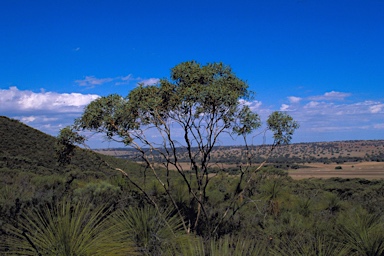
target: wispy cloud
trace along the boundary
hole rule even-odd
[[[290,105],[284,104],[282,104],[280,108],[280,111],[289,111]]]
[[[134,79],[130,73],[129,75],[121,77],[121,80],[124,81],[129,81],[134,80]]]
[[[257,112],[261,111],[262,109],[261,110],[262,102],[260,101],[255,100],[253,101],[247,101],[243,99],[241,99],[240,101],[240,105],[241,104],[248,106],[252,111]]]
[[[96,86],[101,85],[107,84],[113,82],[114,85],[127,85],[133,83],[137,84],[142,84],[146,86],[148,85],[152,85],[158,83],[160,79],[156,78],[147,78],[135,77],[131,74],[128,75],[124,76],[111,77],[105,78],[98,78],[94,76],[87,76],[86,75],[84,79],[75,80],[75,83],[81,86],[89,88],[92,88]]]
[[[384,102],[365,100],[367,101],[353,102],[349,101],[348,103],[342,100],[352,95],[351,93],[344,93],[334,91],[318,96],[312,96],[303,98],[292,96],[287,98],[287,103],[283,103],[280,107],[280,111],[286,111],[302,124],[298,133],[316,136],[323,134],[327,134],[327,136],[337,136],[332,133],[336,133],[340,136],[349,136],[349,139],[353,139],[361,134],[366,134],[375,131],[384,130],[384,126],[382,122],[384,119]]]
[[[114,78],[97,78],[94,76],[87,76],[83,79],[79,80],[75,80],[75,84],[76,82],[79,86],[83,86],[91,88],[95,86],[96,85],[101,85],[110,82],[114,80]]]
[[[293,96],[289,96],[291,97],[288,97],[289,102],[292,103],[299,103],[302,99],[303,98]]]
[[[370,106],[370,108],[369,108],[372,114],[373,113],[378,113],[382,112],[382,111],[384,108],[384,104],[378,103],[376,104],[375,102],[374,105]]]
[[[148,79],[139,79],[138,82],[139,80],[138,84],[141,84],[145,86],[157,84],[160,80],[161,79],[155,78],[150,78]]]
[[[114,80],[115,81],[114,85],[127,85],[131,83],[131,82],[136,80],[136,78],[134,78],[132,74],[128,74],[130,75],[115,77]]]
[[[330,91],[332,92],[327,92],[322,95],[315,96],[309,97],[310,100],[317,101],[325,100],[329,101],[338,100],[343,100],[348,97],[351,96],[351,93],[346,93],[342,92]]]
[[[384,123],[377,123],[379,124],[375,124],[374,127],[376,129],[384,130]]]
[[[36,120],[36,117],[34,116],[22,116],[20,119],[20,121],[26,123],[30,123]]]

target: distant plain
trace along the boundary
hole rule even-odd
[[[283,166],[287,169],[290,176],[295,179],[318,178],[331,178],[335,177],[346,178],[363,178],[371,180],[376,179],[384,179],[384,140],[357,140],[355,141],[317,142],[311,143],[300,143],[281,146],[277,148],[269,158],[268,164]],[[244,161],[244,147],[238,146],[220,146],[213,151],[211,162],[213,167],[220,169],[234,168]],[[121,148],[117,149],[107,149],[95,150],[99,153],[121,157],[136,161],[139,161],[135,152],[130,149]],[[255,157],[266,157],[268,150],[271,146],[265,145],[254,147],[252,152]],[[180,154],[180,158],[182,162],[181,166],[187,171],[189,164],[185,161],[183,162],[185,152]],[[285,162],[290,163],[285,166]]]

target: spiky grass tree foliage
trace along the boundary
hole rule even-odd
[[[206,241],[202,238],[190,240],[188,245],[183,247],[182,254],[179,255],[188,256],[248,256],[252,256],[269,255],[268,249],[268,245],[267,241],[257,240],[257,241],[249,239],[243,237],[233,236],[226,236],[216,240],[213,239]]]
[[[270,250],[270,255],[283,256],[294,256],[298,255],[315,256],[346,256],[350,255],[350,252],[346,246],[337,242],[328,237],[321,235],[317,234],[311,235],[303,233],[304,234],[299,234],[292,239],[284,238],[280,242],[280,243]]]
[[[66,202],[62,202],[56,205],[48,205],[40,209],[33,209],[23,214],[20,218],[16,226],[9,229],[10,234],[6,241],[7,250],[9,255],[47,255],[70,256],[107,255],[130,255],[134,254],[133,247],[128,243],[123,244],[117,236],[109,221],[110,210],[105,207],[99,207],[92,210],[87,202],[80,202],[73,204]]]
[[[280,202],[282,197],[286,195],[285,194],[282,178],[276,178],[268,180],[260,187],[261,193],[261,198],[267,201],[267,212],[272,215],[276,217],[280,212]]]
[[[248,256],[267,255],[267,244],[262,241],[256,241],[239,237],[231,236],[227,236],[216,241],[211,239],[210,247],[210,251],[209,255],[214,256],[228,255],[235,256]]]
[[[384,219],[382,215],[375,214],[371,214],[362,209],[359,208],[345,215],[341,216],[341,221],[339,228],[340,235],[344,244],[351,248],[350,255],[379,256],[384,256]]]
[[[128,241],[128,246],[133,243],[141,255],[183,255],[179,253],[185,249],[185,247],[194,242],[194,236],[188,235],[184,232],[182,223],[177,215],[173,215],[171,210],[166,210],[162,212],[157,211],[154,207],[148,206],[141,208],[135,208],[131,207],[117,212],[113,215],[114,232],[124,241]]]

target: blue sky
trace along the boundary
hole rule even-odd
[[[53,135],[80,115],[84,106],[97,97],[115,93],[125,96],[140,82],[149,84],[169,76],[169,69],[184,61],[195,60],[203,64],[210,62],[222,62],[231,66],[236,75],[249,83],[250,89],[256,92],[256,101],[251,104],[264,120],[271,111],[278,110],[286,111],[301,123],[301,129],[295,134],[294,142],[303,142],[366,139],[384,139],[384,0],[338,1],[291,0],[187,1],[149,1],[145,0],[107,1],[40,1],[1,0],[0,8],[0,114],[20,120],[31,126]],[[99,144],[100,137],[94,136],[91,147],[108,147],[110,144]]]

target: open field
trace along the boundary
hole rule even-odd
[[[329,164],[324,164],[320,163],[310,164],[311,168],[303,168],[295,170],[289,170],[289,174],[292,178],[296,179],[315,178],[330,178],[334,177],[347,178],[354,178],[377,179],[384,179],[384,162],[360,162],[358,163]],[[343,169],[335,169],[336,166],[341,166]]]
[[[307,164],[308,168],[293,169],[288,170],[288,174],[294,179],[321,178],[325,179],[338,177],[341,178],[362,178],[370,180],[379,179],[384,179],[384,162],[350,162],[352,163],[334,164],[329,164],[315,163],[308,165]],[[222,164],[218,163],[210,166],[219,169],[233,168],[237,168],[235,164]],[[179,165],[185,170],[183,171],[190,170],[190,164],[183,162]],[[171,166],[170,169],[175,171],[177,169]],[[335,169],[336,166],[339,166],[343,169]]]

